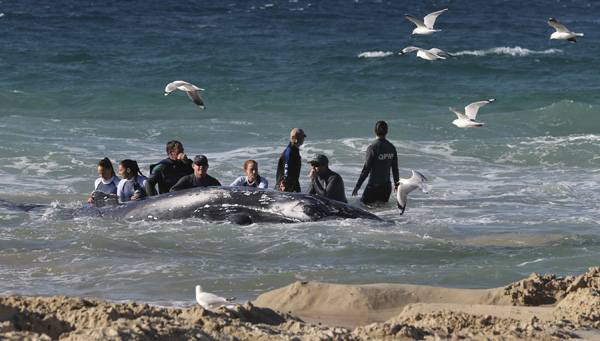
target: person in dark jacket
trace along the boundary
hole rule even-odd
[[[310,176],[311,180],[311,185],[307,194],[311,195],[315,195],[347,203],[347,199],[345,195],[344,184],[340,175],[330,170],[328,166],[328,159],[325,155],[316,154],[310,162],[311,166]]]
[[[274,188],[276,189],[280,188],[280,183],[283,176],[293,181],[293,188],[288,191],[295,192],[301,192],[299,179],[301,168],[301,157],[299,152],[299,148],[303,143],[306,135],[302,129],[298,128],[294,128],[290,134],[290,142],[280,157],[276,174],[276,182]]]
[[[175,191],[198,187],[222,186],[218,180],[207,174],[207,171],[209,166],[207,158],[203,155],[196,155],[193,162],[192,166],[194,170],[194,173],[183,177],[173,186],[172,185],[171,191]]]
[[[391,169],[394,181],[394,190],[396,192],[399,180],[398,161],[397,153],[393,144],[389,142],[386,138],[388,131],[388,124],[384,121],[380,121],[376,123],[374,131],[376,139],[367,149],[366,156],[366,160],[361,173],[351,196],[356,196],[361,186],[369,175],[369,180],[360,200],[367,205],[376,201],[388,202],[392,189],[390,181],[390,169]]]
[[[182,177],[193,173],[192,162],[184,153],[183,145],[179,141],[173,140],[167,143],[166,148],[168,158],[162,160],[158,163],[150,166],[150,174],[146,183],[145,189],[148,196],[155,195],[156,193],[156,185],[158,185],[158,192],[160,194],[169,192],[172,186],[178,182]]]

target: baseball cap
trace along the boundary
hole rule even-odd
[[[197,165],[208,165],[208,161],[206,157],[207,156],[201,155],[196,155],[194,158],[193,163]]]
[[[328,159],[325,155],[319,154],[315,154],[312,160],[307,163],[315,164],[316,163],[320,165],[328,165]]]

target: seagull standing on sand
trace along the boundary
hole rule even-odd
[[[459,59],[457,57],[437,48],[434,48],[427,50],[418,47],[410,46],[403,49],[399,54],[401,55],[412,52],[417,51],[416,58],[421,58],[427,60],[441,60],[446,58],[440,55],[443,54],[455,59]]]
[[[165,96],[169,95],[172,92],[177,89],[184,91],[186,91],[188,95],[194,102],[196,104],[203,109],[207,109],[204,105],[203,101],[198,92],[206,89],[199,88],[192,84],[188,82],[179,80],[168,84],[165,88],[165,93],[164,91]]]
[[[474,102],[470,104],[465,107],[465,113],[451,107],[448,108],[459,117],[451,123],[461,128],[481,127],[484,123],[478,122],[475,119],[478,112],[479,108],[489,103],[496,101],[495,99],[488,99],[490,100]]]
[[[412,169],[412,177],[408,179],[400,178],[398,187],[397,192],[397,197],[398,207],[401,211],[401,216],[404,212],[406,207],[408,194],[418,188],[424,193],[428,193],[431,189],[431,186],[421,183],[425,180],[428,180],[422,174]]]
[[[201,286],[197,284],[196,289],[196,300],[199,305],[208,310],[212,310],[224,305],[232,301],[236,298],[229,298],[229,299],[215,295],[215,294],[204,292]]]
[[[555,28],[556,32],[552,33],[550,37],[549,41],[553,39],[564,39],[569,41],[572,43],[576,43],[575,37],[581,37],[585,34],[581,33],[575,33],[571,31],[561,24],[554,18],[550,18],[547,23],[554,28]]]
[[[408,20],[412,22],[417,26],[412,32],[411,36],[417,34],[421,34],[426,35],[441,31],[442,30],[437,30],[433,28],[435,22],[438,16],[448,10],[448,8],[441,10],[431,13],[424,17],[424,20],[422,21],[406,13],[405,16]]]

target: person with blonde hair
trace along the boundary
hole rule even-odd
[[[279,188],[282,177],[286,177],[294,181],[292,192],[301,192],[299,179],[301,168],[301,157],[299,152],[299,148],[304,142],[306,135],[302,129],[298,128],[294,128],[290,134],[290,142],[280,157],[276,174],[276,183],[275,188]]]

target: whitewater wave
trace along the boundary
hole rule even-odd
[[[538,54],[554,54],[563,52],[561,49],[550,49],[539,51],[532,50],[518,46],[513,47],[497,47],[489,49],[483,50],[479,50],[469,51],[471,50],[457,52],[452,54],[459,56],[464,55],[484,56],[491,55],[507,55],[520,57]]]
[[[358,55],[359,58],[375,58],[386,57],[394,54],[393,52],[375,51],[371,52],[363,52]]]

